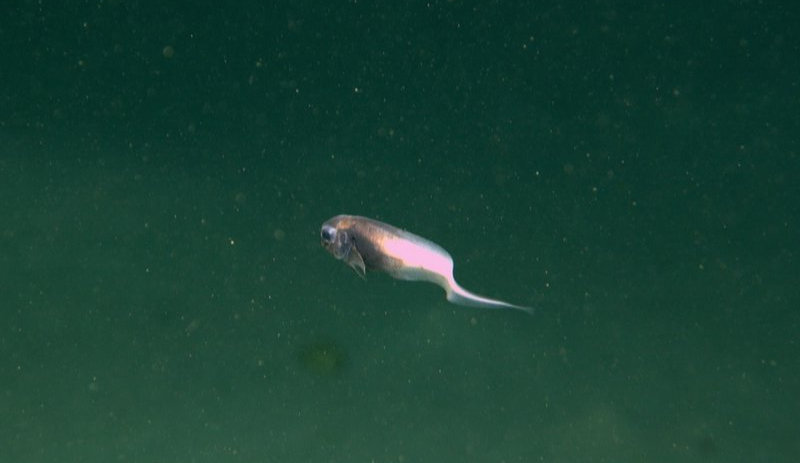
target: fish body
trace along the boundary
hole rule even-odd
[[[532,313],[533,309],[478,295],[466,290],[457,283],[453,275],[453,259],[447,251],[432,241],[391,225],[365,217],[349,215],[338,215],[323,223],[320,233],[322,246],[336,258],[342,260],[355,270],[360,277],[365,277],[367,269],[385,272],[397,279],[413,281],[427,281],[437,284],[445,290],[448,301],[459,305],[486,308],[508,308],[517,309]]]

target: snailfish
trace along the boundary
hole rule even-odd
[[[533,309],[477,295],[461,287],[455,280],[453,274],[453,261],[449,253],[438,245],[426,239],[386,223],[364,217],[349,215],[338,215],[323,223],[320,234],[322,246],[336,258],[345,262],[361,277],[365,277],[366,270],[384,271],[395,278],[403,280],[432,282],[442,287],[446,293],[447,300],[455,304],[472,307],[517,309],[533,314]]]

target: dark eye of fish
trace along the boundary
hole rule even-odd
[[[326,227],[321,230],[321,238],[325,241],[330,243],[333,239],[333,235],[335,231],[332,227]]]

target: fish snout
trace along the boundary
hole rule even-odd
[[[321,229],[320,234],[321,242],[323,246],[329,246],[335,242],[336,236],[336,230],[333,226],[327,225],[323,225]]]

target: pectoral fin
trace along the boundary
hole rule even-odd
[[[364,280],[366,271],[364,261],[361,255],[355,246],[353,246],[348,253],[346,259],[346,263]]]

